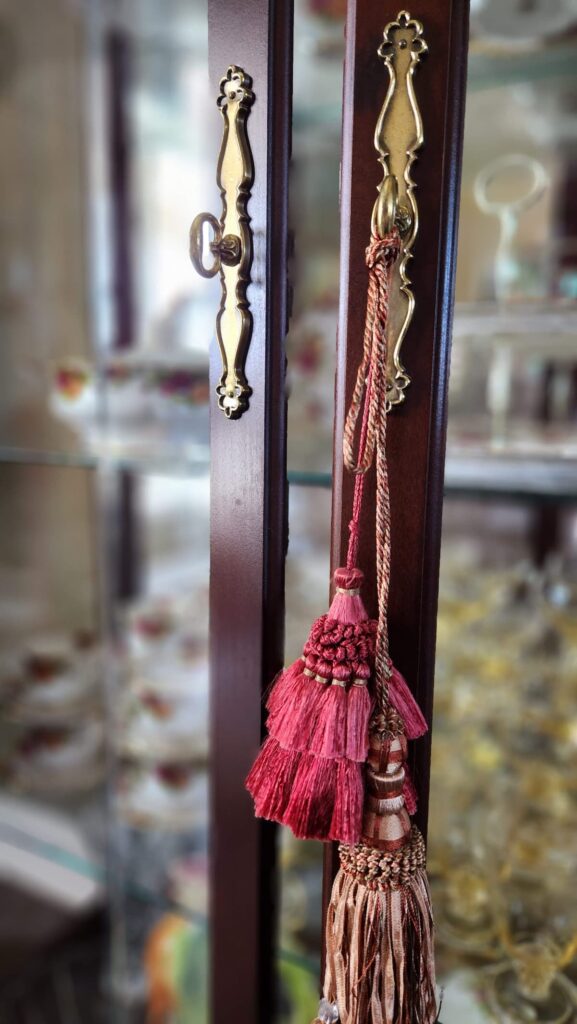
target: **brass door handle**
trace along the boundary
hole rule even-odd
[[[222,291],[220,308],[216,320],[216,331],[222,358],[223,370],[217,389],[219,406],[229,419],[239,419],[248,407],[251,389],[246,378],[244,367],[252,333],[252,317],[247,296],[253,254],[252,235],[247,207],[253,181],[254,169],[246,128],[247,117],[254,99],[251,78],[240,67],[230,66],[220,84],[221,89],[217,104],[224,117],[224,130],[217,170],[217,179],[223,202],[221,220],[209,213],[201,213],[194,218],[190,231],[190,258],[195,269],[202,277],[210,278],[220,273]],[[206,247],[212,261],[207,265],[208,254],[204,246],[205,224],[211,229],[213,237]]]
[[[383,237],[396,225],[401,237],[401,255],[394,268],[392,284],[395,300],[391,305],[388,325],[387,400],[389,408],[403,402],[411,379],[401,360],[402,345],[413,316],[415,301],[408,270],[419,225],[419,211],[411,169],[424,140],[423,125],[413,81],[414,72],[428,48],[423,33],[423,25],[403,9],[396,19],[385,26],[378,54],[384,62],[389,75],[389,85],[376,127],[374,141],[383,173],[372,215],[372,230]]]

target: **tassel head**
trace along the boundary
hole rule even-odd
[[[328,617],[338,622],[349,624],[355,624],[367,621],[368,615],[360,595],[364,577],[363,573],[359,569],[353,568],[338,568],[333,576],[335,591],[334,597],[329,610]]]
[[[411,822],[405,805],[404,792],[405,778],[406,738],[401,734],[396,736],[386,733],[382,736],[372,731],[370,739],[363,824],[363,840],[380,850],[394,851],[406,845],[411,829]]]

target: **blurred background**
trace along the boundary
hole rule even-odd
[[[207,1024],[208,702],[207,619],[209,483],[208,360],[219,284],[195,277],[186,258],[186,228],[199,209],[218,209],[213,169],[221,130],[208,87],[206,0],[28,0],[26,6],[0,0],[0,186],[0,702],[0,1021],[41,1024]],[[572,0],[475,0],[472,14],[440,590],[429,855],[437,918],[444,1024],[577,1021],[577,471],[577,11]],[[345,0],[296,0],[292,192],[294,304],[288,345],[290,542],[287,570],[286,662],[298,656],[312,620],[327,607],[333,400],[339,250],[338,188]],[[279,1024],[303,1024],[315,1015],[320,951],[321,846],[282,835]]]

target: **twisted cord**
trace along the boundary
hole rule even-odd
[[[388,705],[388,680],[391,674],[389,651],[387,614],[390,582],[391,534],[389,483],[386,454],[387,383],[386,378],[387,354],[387,324],[392,271],[400,250],[399,233],[395,230],[382,238],[374,234],[366,251],[366,262],[369,273],[367,305],[362,356],[344,429],[343,450],[345,467],[356,474],[346,567],[351,568],[356,564],[365,475],[374,461],[376,465],[376,545],[378,617],[375,657],[375,693],[378,706],[383,709]],[[357,449],[355,454],[355,441],[361,408],[362,416]]]

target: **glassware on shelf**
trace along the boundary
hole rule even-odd
[[[473,4],[471,29],[474,35],[503,46],[507,51],[528,50],[532,55],[536,44],[569,30],[574,20],[574,9],[570,0],[531,0],[531,3],[519,5],[515,0],[480,0]]]
[[[196,831],[205,834],[207,829],[208,783],[206,770],[194,763],[177,761],[130,766],[120,778],[117,795],[117,808],[120,817],[136,827],[180,831]]]
[[[185,458],[192,457],[208,459],[208,368],[205,359],[186,352],[167,357],[156,353],[130,353],[105,357],[100,368],[83,359],[71,358],[56,365],[49,403],[52,414],[76,433],[79,446],[95,457],[132,456]]]
[[[572,1021],[577,1010],[577,989],[560,970],[574,954],[575,949],[563,950],[548,935],[510,944],[509,959],[480,973],[481,997],[499,1024],[524,1024],[531,1021],[537,1024],[567,1024]]]
[[[16,754],[12,761],[10,779],[11,786],[16,790],[38,793],[69,793],[89,790],[102,783],[105,775],[104,744],[104,727],[101,720],[94,718],[75,725],[39,726],[27,728],[18,743]]]
[[[480,865],[471,863],[444,863],[442,869],[437,857],[434,866],[438,876],[432,883],[436,909],[436,929],[442,947],[447,947],[461,956],[474,955],[486,960],[493,960],[496,955],[496,942],[498,931],[498,920],[494,904],[494,884]]]
[[[577,611],[557,561],[538,571],[527,561],[505,571],[463,562],[447,547],[441,576],[431,802],[429,825],[429,860],[437,922],[438,954],[441,982],[448,989],[441,1019],[452,1024],[462,1019],[507,1023],[574,1021],[576,1012],[575,991],[567,974],[576,948],[572,937],[577,931],[577,903],[573,897],[574,866],[577,861],[577,795],[572,779],[577,758],[574,723],[575,659],[568,637],[575,638]]]
[[[192,695],[169,696],[143,686],[138,695],[134,694],[122,716],[118,729],[117,744],[121,755],[147,760],[197,761],[201,763],[207,763],[209,750],[208,731],[208,690]]]
[[[198,603],[204,600],[202,587],[200,592],[178,596],[145,598],[129,606],[124,613],[124,655],[121,659],[116,706],[115,743],[121,755],[147,761],[195,761],[200,764],[207,762],[209,750],[208,731],[209,672],[206,634],[201,628],[202,616],[198,616]]]
[[[102,704],[103,686],[103,668],[102,653],[94,638],[89,638],[87,633],[82,632],[76,636],[54,633],[37,635],[31,639],[20,655],[20,669],[17,675],[11,677],[10,696],[3,710],[7,718],[24,722],[55,722],[64,723],[68,720],[77,719],[87,713],[97,711]]]
[[[542,267],[537,268],[541,273],[531,274],[529,267],[524,264],[515,245],[520,215],[535,206],[551,182],[544,166],[534,158],[526,154],[508,153],[498,157],[480,170],[474,182],[474,195],[479,208],[488,215],[496,216],[499,221],[500,236],[494,262],[494,292],[498,302],[509,301],[516,298],[541,297],[546,293],[547,279],[543,280]],[[496,182],[500,179],[504,195],[495,196]],[[529,174],[529,186],[523,190],[523,180]]]

